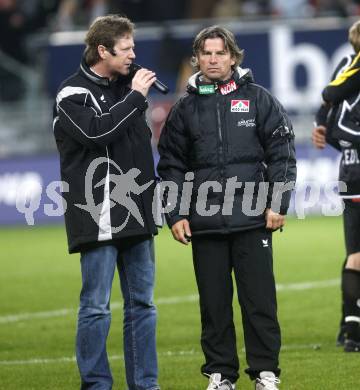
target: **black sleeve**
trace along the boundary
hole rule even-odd
[[[185,174],[188,170],[188,158],[189,142],[186,131],[183,115],[181,108],[181,101],[178,101],[171,110],[165,123],[160,136],[158,147],[160,158],[157,170],[160,176],[163,181],[171,181],[177,184],[178,189],[177,194],[178,194],[175,207],[172,211],[166,214],[167,221],[170,227],[178,221],[185,218],[185,216],[179,216],[180,202]],[[171,198],[169,195],[167,198]]]
[[[334,119],[334,110],[337,109],[337,105],[335,107],[331,101],[324,101],[321,105],[315,115],[315,126],[323,126],[327,129],[326,134],[326,142],[337,150],[342,150],[337,140],[331,136],[331,128],[329,128],[329,124],[332,124]],[[352,60],[352,56],[346,56],[341,60],[335,69],[331,77],[332,81],[345,69],[351,64]],[[324,92],[326,88],[322,91]]]
[[[332,137],[327,133],[325,139],[326,139],[326,143],[328,144],[338,151],[340,151],[342,150],[340,145],[337,139],[336,139]]]
[[[315,116],[316,124],[318,126],[322,126],[326,127],[327,125],[327,121],[329,112],[331,108],[331,105],[325,102],[323,102],[323,103],[318,110]]]
[[[334,148],[340,152],[341,148],[337,139],[333,138],[331,134],[331,129],[328,125],[329,123],[333,123],[334,117],[333,117],[335,113],[334,110],[336,110],[338,106],[332,107],[330,103],[323,102],[323,103],[318,110],[315,117],[316,122],[316,126],[324,126],[326,129],[326,142]]]
[[[259,94],[257,99],[258,115],[258,129],[265,153],[265,162],[267,166],[267,175],[269,183],[269,188],[268,207],[271,207],[275,212],[279,212],[285,216],[290,203],[291,191],[294,187],[296,178],[296,162],[294,140],[294,134],[291,122],[281,104],[267,91],[262,89]],[[281,195],[279,191],[285,188],[289,188]]]
[[[323,91],[322,95],[325,102],[331,103],[334,105],[339,103],[343,101],[343,100],[360,91],[360,52],[353,60],[349,66],[344,69],[327,85]]]
[[[57,119],[58,123],[65,132],[82,144],[89,147],[100,146],[105,146],[109,144],[120,137],[133,121],[145,111],[147,107],[147,102],[144,96],[139,92],[132,90],[121,100],[111,107],[108,113],[102,113],[91,93],[84,88],[64,87],[57,96],[56,103]]]

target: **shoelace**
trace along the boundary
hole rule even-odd
[[[260,380],[260,382],[266,386],[267,390],[278,390],[277,384],[280,384],[280,379],[276,377],[266,377]]]
[[[223,385],[225,381],[226,380],[219,382],[214,382],[216,381],[211,382],[210,387],[207,389],[215,390],[219,389],[221,385]]]
[[[211,382],[210,386],[209,386],[208,390],[216,390],[218,389],[221,382]]]

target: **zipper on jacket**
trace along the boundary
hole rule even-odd
[[[223,173],[224,164],[223,147],[223,142],[222,129],[221,122],[220,107],[218,99],[216,104],[217,114],[218,129],[219,143],[219,157],[221,168],[221,172]]]
[[[223,194],[224,196],[225,187],[225,178],[224,155],[223,134],[222,135],[221,117],[219,100],[219,96],[216,96],[217,100],[216,105],[218,127],[219,147],[219,158],[220,168],[221,182]],[[221,218],[223,222],[225,230],[226,228],[227,230],[227,222],[225,216],[221,213]]]

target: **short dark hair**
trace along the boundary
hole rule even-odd
[[[358,53],[360,50],[360,21],[357,21],[350,27],[349,32],[349,41],[353,47],[355,52]]]
[[[193,55],[191,59],[191,63],[196,70],[199,70],[199,67],[197,57],[203,48],[205,43],[205,39],[221,38],[224,43],[225,49],[229,51],[231,55],[235,62],[234,67],[239,66],[242,62],[244,55],[244,50],[241,50],[238,46],[234,34],[230,31],[223,27],[216,25],[205,28],[200,31],[197,35],[194,40],[193,47]]]
[[[120,38],[128,34],[132,35],[134,31],[134,24],[126,17],[118,15],[106,15],[108,16],[97,17],[91,25],[86,35],[85,40],[86,47],[85,50],[85,61],[90,67],[100,61],[100,57],[98,53],[98,46],[102,45],[107,48],[112,49],[116,41]]]

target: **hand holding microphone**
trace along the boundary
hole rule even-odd
[[[131,63],[130,73],[134,74],[132,81],[132,89],[138,90],[140,92],[145,96],[146,96],[150,87],[151,85],[163,94],[167,94],[169,92],[169,88],[163,83],[156,79],[155,73],[146,69],[135,63]]]
[[[155,81],[156,80],[155,73],[151,71],[144,68],[143,68],[138,71],[135,74],[132,80],[131,87],[132,89],[137,91],[141,93],[144,97],[146,97],[151,86]]]

